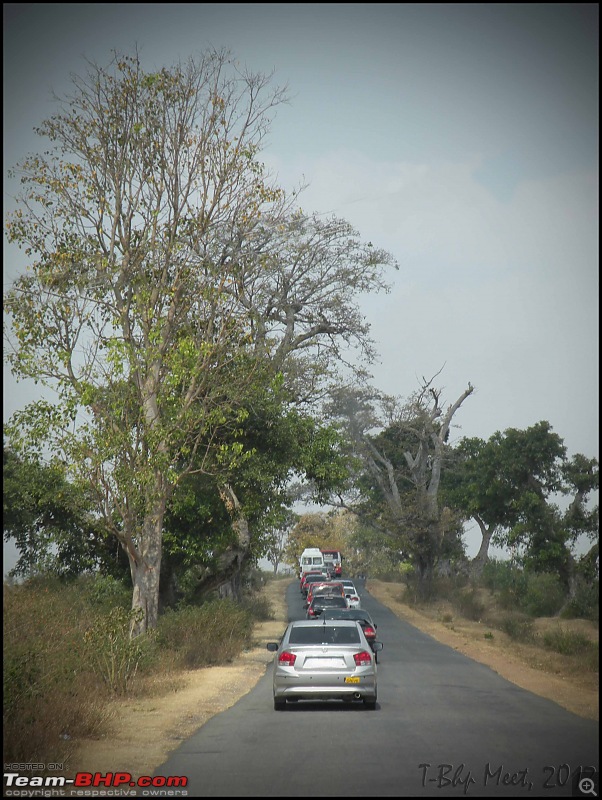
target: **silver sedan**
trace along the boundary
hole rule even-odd
[[[375,655],[383,646],[381,642],[373,642],[372,647],[368,642],[359,623],[354,620],[322,620],[299,620],[290,622],[279,644],[274,642],[267,643],[267,649],[275,653],[273,673],[273,694],[275,710],[284,710],[287,701],[336,699],[345,701],[362,700],[368,709],[374,709],[377,701],[377,669]]]

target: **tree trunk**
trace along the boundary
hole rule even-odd
[[[488,550],[492,536],[495,530],[495,526],[491,526],[489,530],[479,516],[473,516],[479,525],[481,531],[482,537],[481,545],[477,554],[471,562],[470,567],[470,573],[471,577],[477,579],[481,577],[484,567],[488,560]]]
[[[220,557],[215,571],[201,576],[195,591],[196,596],[201,597],[211,591],[218,590],[220,596],[240,598],[242,589],[242,577],[244,568],[251,558],[251,538],[248,521],[242,512],[240,503],[233,489],[229,484],[220,489],[220,494],[231,516],[233,529],[236,533],[236,543],[230,546]]]
[[[580,583],[582,579],[577,570],[577,565],[575,559],[570,551],[568,551],[568,596],[555,616],[562,616],[566,610],[572,603],[577,595]]]
[[[132,606],[133,617],[130,628],[130,634],[132,638],[156,628],[158,622],[159,604],[159,590],[162,549],[162,535],[165,500],[160,498],[156,503],[153,513],[149,514],[144,521],[142,533],[138,547],[128,549],[128,554],[133,587]]]

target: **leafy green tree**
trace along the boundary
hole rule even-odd
[[[58,462],[47,464],[21,458],[18,454],[4,447],[3,452],[3,532],[5,541],[13,541],[20,556],[10,575],[27,577],[49,573],[66,578],[74,577],[84,572],[99,569],[105,573],[120,572],[120,566],[101,527],[89,512],[90,498],[66,479],[66,468]]]
[[[338,436],[333,428],[320,424],[310,416],[285,402],[281,387],[278,383],[269,388],[259,390],[250,404],[247,417],[226,445],[243,453],[228,478],[228,482],[240,504],[240,517],[248,527],[249,542],[248,559],[243,562],[231,558],[233,552],[238,552],[236,538],[220,496],[220,487],[214,476],[203,474],[190,475],[175,494],[165,522],[165,543],[169,563],[177,561],[194,573],[195,594],[201,596],[227,582],[229,593],[238,594],[243,570],[249,563],[254,565],[259,557],[267,554],[274,531],[290,525],[291,511],[295,496],[289,487],[295,479],[304,481],[312,499],[318,503],[346,479],[346,463],[338,453]]]
[[[582,534],[592,539],[597,528],[597,509],[587,510],[587,498],[598,486],[598,463],[579,454],[568,461],[563,441],[552,429],[548,421],[541,421],[526,430],[509,429],[503,432],[496,432],[487,442],[477,439],[463,439],[454,450],[453,466],[446,474],[444,490],[446,501],[460,510],[466,518],[474,518],[483,533],[479,552],[472,563],[473,574],[480,575],[488,558],[488,549],[491,541],[510,548],[522,548],[524,565],[533,570],[554,572],[562,577],[565,587],[570,584],[575,565],[571,549]],[[573,495],[568,511],[562,512],[554,501],[559,493]]]
[[[227,444],[246,416],[245,397],[266,377],[281,371],[298,402],[319,396],[320,385],[329,378],[343,346],[355,343],[369,356],[368,330],[354,302],[359,293],[384,288],[383,268],[396,265],[390,255],[362,242],[348,224],[338,219],[322,220],[292,210],[297,197],[288,198],[270,179],[258,157],[275,108],[286,98],[282,89],[270,88],[270,77],[241,72],[226,52],[209,51],[198,60],[145,73],[137,56],[117,55],[107,68],[90,63],[87,75],[73,77],[74,92],[60,101],[59,112],[38,127],[49,148],[17,166],[22,189],[7,225],[8,240],[23,248],[30,265],[4,298],[10,326],[8,357],[16,377],[30,377],[57,392],[58,402],[39,401],[16,413],[7,429],[12,445],[39,450],[43,445],[71,466],[75,478],[93,489],[95,510],[127,554],[133,586],[134,636],[157,625],[164,514],[175,487],[194,471],[223,476],[218,487],[237,539],[224,570],[248,556],[252,537],[230,477],[243,453]]]

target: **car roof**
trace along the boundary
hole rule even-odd
[[[372,621],[372,619],[369,613],[363,609],[347,609],[339,608],[341,609],[331,608],[323,612],[327,615],[331,614],[338,614],[340,613],[345,615],[339,618],[344,620],[349,618],[353,620],[364,619]],[[337,617],[333,617],[330,619],[339,619],[338,615]]]
[[[342,585],[341,581],[330,581],[326,580],[324,581],[318,582],[318,585],[322,585],[325,586],[330,587],[334,586],[337,587]]]
[[[341,620],[335,619],[315,620],[294,620],[289,623],[289,627],[308,626],[329,626],[329,627],[342,625],[353,627],[358,624],[356,620],[350,619],[345,619]]]

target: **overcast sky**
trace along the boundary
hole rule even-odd
[[[490,437],[497,430],[528,427],[545,418],[564,440],[569,452],[598,458],[598,234],[598,4],[42,4],[4,4],[4,161],[7,168],[44,144],[31,130],[54,110],[49,91],[66,91],[70,72],[84,73],[84,57],[107,64],[112,48],[129,52],[137,45],[145,68],[168,66],[211,47],[226,47],[253,71],[274,72],[274,84],[288,84],[291,102],[278,110],[262,159],[289,189],[304,180],[310,184],[300,200],[305,211],[336,214],[352,223],[364,239],[391,251],[399,263],[390,294],[367,298],[363,304],[380,356],[372,383],[388,393],[406,397],[418,388],[419,380],[444,369],[437,381],[447,406],[471,383],[477,388],[456,414],[454,436]],[[4,419],[24,405],[30,395],[5,372]],[[22,265],[19,254],[5,244],[4,286]],[[5,208],[17,188],[5,179]]]

